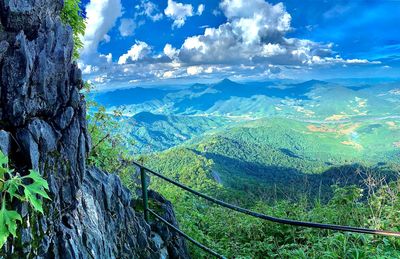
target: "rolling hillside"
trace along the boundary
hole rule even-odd
[[[165,115],[155,114],[148,112],[140,112],[132,117],[124,118],[123,129],[127,135],[127,137],[131,138],[135,143],[132,151],[136,154],[141,154],[160,151],[176,146],[208,131],[214,130],[234,122],[231,119],[222,117],[213,117],[170,115]]]
[[[358,166],[370,167],[382,172],[388,170],[395,164],[400,162],[400,135],[399,131],[400,120],[389,119],[380,121],[368,120],[356,122],[334,123],[311,123],[291,119],[274,118],[258,120],[243,123],[198,137],[180,147],[190,150],[201,156],[211,160],[213,164],[209,169],[216,181],[227,187],[237,190],[252,192],[256,190],[265,193],[271,193],[274,187],[282,190],[281,194],[288,193],[299,195],[307,193],[315,195],[322,184],[325,194],[330,193],[330,186],[336,182],[362,184],[360,176],[355,173]],[[165,160],[181,148],[166,151]],[[167,163],[162,159],[151,159],[158,163]]]
[[[395,82],[344,80],[326,82],[314,80],[305,82],[279,81],[240,83],[224,80],[214,84],[196,84],[180,90],[151,90],[145,89],[121,90],[108,97],[97,94],[92,96],[105,106],[108,114],[113,114],[116,109],[122,114],[111,131],[124,134],[124,139],[136,142],[129,151],[150,168],[193,188],[225,201],[267,214],[288,218],[337,224],[390,229],[396,228],[398,220],[398,201],[396,189],[398,182],[390,182],[400,175],[400,105],[399,84]],[[173,202],[182,230],[204,243],[233,257],[238,255],[245,258],[250,254],[251,258],[280,257],[287,258],[330,257],[333,251],[339,257],[356,257],[361,250],[366,255],[387,254],[389,259],[398,254],[398,250],[392,242],[364,240],[344,234],[316,233],[306,229],[293,232],[292,228],[265,223],[232,213],[203,201],[177,189],[165,182],[153,177],[150,188],[158,191]],[[135,186],[129,171],[121,174],[128,186]],[[351,243],[357,254],[342,250],[343,243]],[[200,258],[202,254],[192,247],[191,252]],[[377,218],[376,211],[382,214]]]

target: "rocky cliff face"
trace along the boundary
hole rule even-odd
[[[32,257],[47,258],[157,258],[167,255],[165,249],[153,241],[150,228],[132,207],[130,193],[122,185],[117,176],[106,174],[95,168],[86,168],[85,160],[90,146],[90,138],[87,131],[85,115],[85,100],[79,92],[83,84],[80,71],[75,63],[71,63],[73,44],[71,30],[60,21],[59,14],[63,4],[63,0],[0,0],[0,149],[10,157],[13,167],[23,175],[30,168],[38,169],[49,182],[52,201],[46,202],[45,215],[34,214],[26,205],[16,204],[24,219],[23,227],[19,227],[19,239],[10,239],[0,254],[0,258],[12,256],[18,258]],[[188,257],[183,243],[169,243],[167,239],[168,246],[181,245],[175,249],[180,252],[177,257]]]

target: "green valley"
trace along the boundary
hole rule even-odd
[[[348,85],[320,81],[294,82],[236,83],[229,80],[224,80],[215,84],[198,84],[185,89],[163,92],[145,97],[145,105],[134,99],[133,104],[129,104],[128,94],[116,93],[122,105],[105,102],[101,103],[109,114],[119,113],[111,132],[124,135],[123,139],[134,143],[129,149],[130,153],[149,167],[193,188],[225,201],[267,214],[286,218],[365,227],[398,230],[396,208],[400,199],[398,190],[400,166],[400,101],[397,92],[398,84],[385,82],[377,85]],[[158,191],[173,203],[182,229],[201,242],[230,257],[249,258],[281,257],[285,258],[332,257],[364,257],[377,255],[389,258],[398,256],[398,240],[295,228],[264,222],[234,213],[210,204],[153,177],[151,181],[151,188]],[[122,171],[121,175],[127,185],[134,189],[136,185],[130,180],[129,171]],[[205,255],[194,247],[190,247],[193,257],[200,258]],[[93,98],[102,101],[101,93],[94,93]],[[344,244],[350,245],[348,249],[341,249]],[[108,98],[112,99],[113,93],[108,93]]]

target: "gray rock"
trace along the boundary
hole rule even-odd
[[[0,130],[0,148],[1,152],[7,156],[8,156],[10,151],[11,145],[11,138],[9,133],[3,130]]]
[[[1,41],[0,44],[0,62],[1,62],[3,57],[7,50],[9,46],[9,43],[6,41]]]
[[[37,170],[39,169],[39,162],[40,156],[39,151],[39,147],[37,143],[28,129],[24,128],[17,130],[17,140],[19,144],[23,151],[22,156],[24,156],[28,162],[29,169],[30,168]]]
[[[168,255],[172,258],[191,258],[187,250],[186,243],[184,239],[179,234],[174,231],[169,229],[166,225],[159,221],[151,222],[151,227],[152,231],[158,234],[162,239],[165,242],[164,247],[168,251]],[[149,198],[156,202],[159,208],[160,214],[163,218],[176,227],[179,228],[179,225],[176,219],[172,204],[161,195],[159,193],[149,190],[148,194]]]
[[[62,114],[57,117],[56,120],[56,124],[60,129],[64,130],[71,122],[74,116],[74,109],[71,107],[67,107],[62,113]]]

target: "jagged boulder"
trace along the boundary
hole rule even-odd
[[[23,218],[23,226],[19,228],[18,238],[10,238],[0,253],[0,257],[27,258],[160,258],[164,254],[152,239],[150,226],[145,223],[140,213],[136,213],[132,207],[130,193],[122,186],[118,176],[108,175],[95,168],[87,169],[85,161],[90,147],[90,138],[87,130],[85,100],[80,91],[83,85],[81,72],[72,60],[73,41],[71,28],[63,24],[59,17],[63,4],[63,0],[0,0],[0,149],[10,157],[13,166],[21,175],[31,168],[38,170],[49,182],[51,201],[45,202],[45,214],[41,215],[32,212],[26,204],[15,204]]]
[[[150,223],[151,227],[154,234],[152,238],[157,240],[158,235],[161,242],[156,242],[160,244],[158,248],[161,249],[161,253],[163,249],[173,258],[190,258],[184,240],[178,234],[163,223],[156,220]],[[154,191],[150,190],[148,194],[150,200],[152,200],[156,204],[159,215],[173,225],[179,228],[179,225],[176,219],[175,213],[172,205],[170,201],[166,200],[163,196],[158,193]]]

